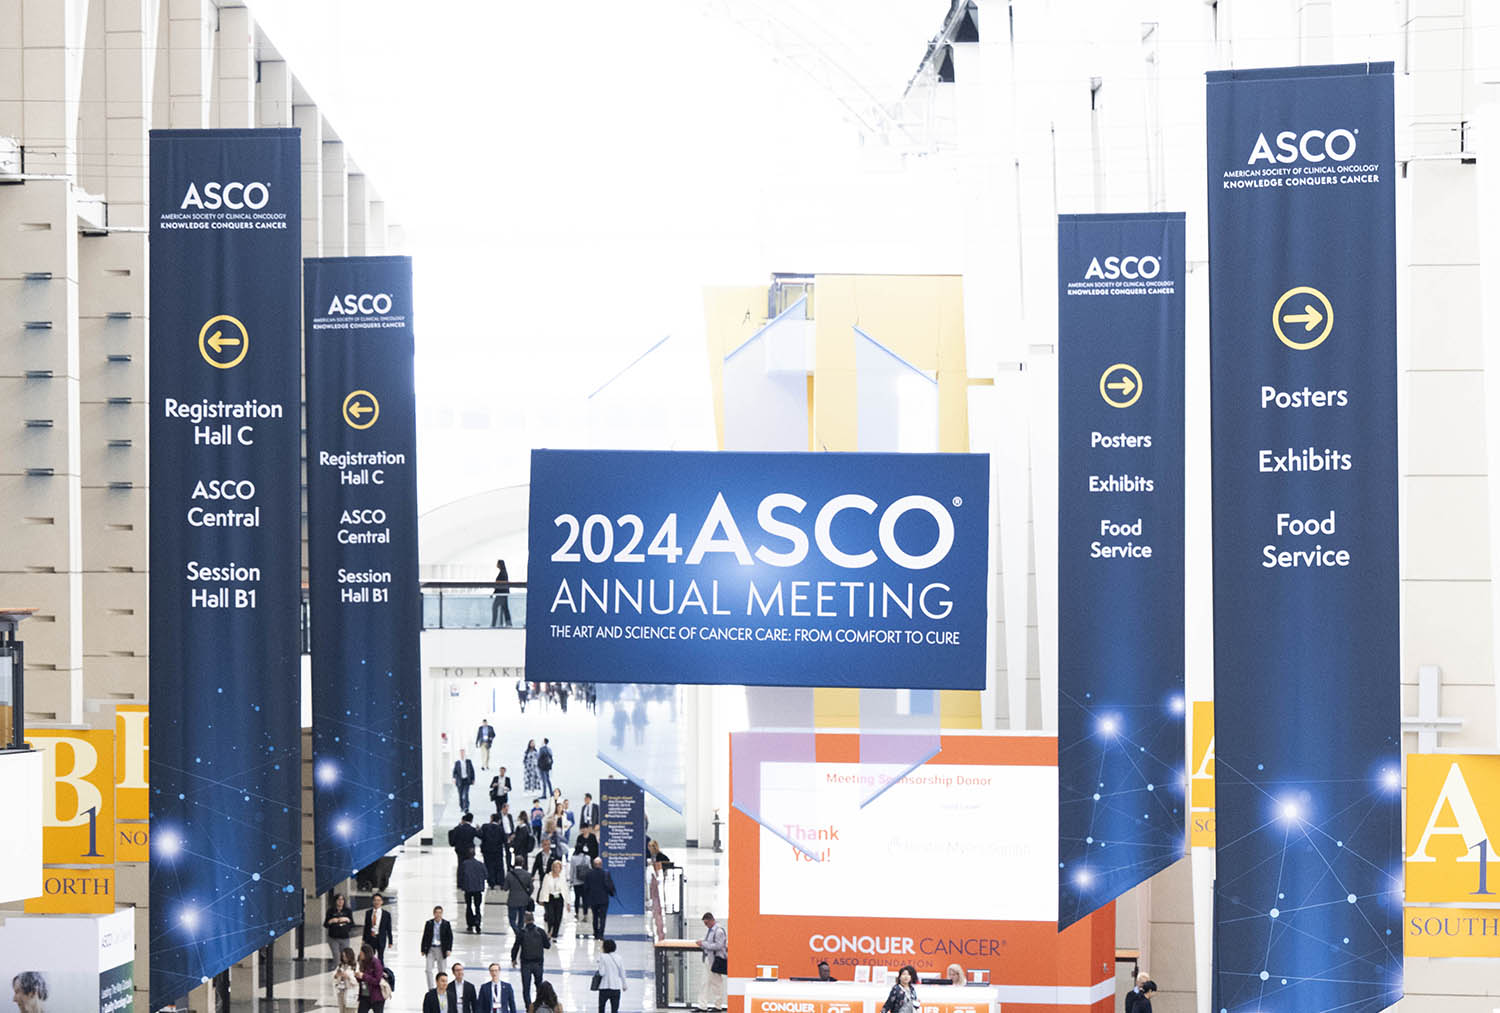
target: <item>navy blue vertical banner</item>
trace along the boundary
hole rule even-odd
[[[300,571],[300,208],[298,130],[152,130],[150,140],[150,606],[151,798],[150,931],[152,1007],[160,1008],[294,927],[302,919],[299,625]]]
[[[418,832],[423,824],[421,748],[420,598],[418,573],[411,261],[405,256],[309,259],[305,263],[305,313],[309,564],[314,774],[315,879],[319,895]]]
[[[1182,213],[1059,216],[1059,705],[1059,927],[1070,926],[1185,855],[1184,548],[1184,438],[1185,222]]]
[[[643,789],[632,781],[621,779],[601,779],[599,790],[600,832],[600,856],[615,885],[616,893],[610,904],[610,913],[643,915],[645,906],[645,860],[646,850],[644,795]]]
[[[1402,996],[1402,885],[1400,757],[1393,67],[1387,63],[1210,73],[1207,91],[1211,351],[1217,856],[1214,1009],[1271,1013],[1329,1010],[1357,1013],[1384,1009]]]

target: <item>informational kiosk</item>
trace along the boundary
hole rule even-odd
[[[1111,1010],[1114,1000],[1114,907],[1109,904],[1060,933],[1057,928],[1057,749],[1053,736],[944,732],[938,754],[917,768],[860,761],[862,738],[855,732],[817,732],[812,761],[788,760],[779,733],[745,732],[731,736],[733,793],[729,839],[731,935],[729,962],[731,1008],[749,1013],[755,999],[797,999],[814,1004],[759,1013],[856,1013],[876,1010],[890,988],[852,984],[858,967],[915,967],[922,976],[942,976],[950,963],[988,972],[989,989],[924,986],[919,994],[925,1008],[930,1000],[1029,1012]],[[764,965],[776,965],[781,979],[816,975],[821,960],[854,991],[824,994],[825,983],[755,982]],[[871,799],[868,779],[890,782]]]

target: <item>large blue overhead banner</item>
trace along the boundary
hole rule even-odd
[[[150,690],[152,711],[150,912],[151,990],[154,1007],[187,996],[191,989],[294,927],[302,919],[299,623],[300,573],[299,410],[300,195],[298,130],[152,130],[150,141]]]
[[[981,689],[985,680],[988,459],[984,455],[577,451],[538,451],[532,455],[526,656],[528,677],[544,681],[588,676],[597,681]]]
[[[1384,1009],[1402,996],[1402,894],[1401,877],[1394,158],[1392,64],[1211,72],[1207,92],[1212,399],[1217,845],[1214,1008],[1234,1013],[1364,1012]]]
[[[418,574],[411,262],[406,256],[308,259],[304,264],[312,681],[316,890],[320,894],[415,834],[422,827],[420,630],[421,610]]]
[[[1185,223],[1181,213],[1059,216],[1059,254],[1059,925],[1066,928],[1184,855],[1184,435]]]

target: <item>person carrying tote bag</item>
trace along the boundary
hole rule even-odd
[[[610,1013],[619,1013],[620,1004],[622,993],[628,990],[628,983],[623,965],[616,953],[617,946],[613,939],[605,939],[602,944],[602,951],[596,960],[596,971],[590,986],[598,995],[598,1013],[606,1013],[606,1007],[610,1007]]]
[[[358,1007],[360,995],[360,982],[358,969],[353,949],[345,946],[340,955],[340,963],[333,973],[333,982],[336,995],[338,1008],[342,1010],[354,1010]]]

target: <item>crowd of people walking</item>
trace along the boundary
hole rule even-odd
[[[473,757],[462,747],[450,773],[462,814],[446,835],[455,860],[453,887],[463,898],[463,933],[483,934],[486,895],[493,890],[503,899],[508,919],[511,967],[519,973],[522,1005],[517,1008],[512,983],[503,979],[501,961],[487,963],[488,980],[476,984],[453,956],[458,928],[439,904],[423,924],[418,946],[427,980],[422,1013],[563,1013],[555,986],[546,980],[545,963],[571,915],[576,937],[598,941],[592,990],[598,995],[598,1013],[617,1013],[629,979],[615,942],[607,936],[609,906],[617,888],[600,855],[600,806],[587,791],[577,807],[553,781],[559,765],[551,738],[529,739],[520,756],[519,792],[507,766],[500,765],[490,774],[498,731],[486,718],[476,728]],[[340,893],[331,896],[324,923],[339,1008],[382,1013],[395,990],[395,975],[385,962],[387,950],[396,947],[395,927],[380,892],[373,895],[369,907],[357,915]],[[706,914],[703,959],[709,967],[700,1009],[724,1009],[727,942],[723,927]],[[516,685],[522,710],[528,702],[566,710],[570,698],[592,708],[597,701],[590,684],[520,684]],[[487,776],[490,811],[480,819],[471,809],[472,789]],[[671,862],[651,840],[649,858],[658,870]]]

